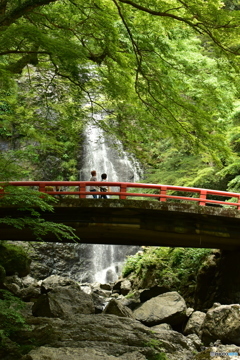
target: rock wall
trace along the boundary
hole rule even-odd
[[[96,261],[94,252],[96,252],[96,245],[88,244],[73,244],[51,243],[43,243],[15,242],[13,243],[24,247],[29,253],[32,260],[30,272],[31,276],[38,280],[43,279],[51,275],[57,275],[66,276],[81,283],[86,282],[90,283],[95,281]],[[132,255],[138,251],[139,247],[135,246],[116,246],[115,251],[115,259],[118,265],[115,270],[119,275],[121,272],[121,265],[128,255]],[[109,258],[107,253],[101,255]]]
[[[236,251],[215,251],[210,257],[197,276],[197,283],[196,285],[194,307],[199,310],[205,310],[210,308],[214,302],[218,302],[224,304],[240,303],[240,261],[239,263],[240,252]]]

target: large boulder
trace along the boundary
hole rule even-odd
[[[77,282],[67,277],[65,277],[57,275],[51,275],[42,281],[41,286],[41,291],[42,293],[46,293],[60,286],[62,287],[72,285],[76,285],[76,287],[79,287]]]
[[[33,316],[50,317],[54,317],[65,318],[72,317],[79,314],[90,314],[95,312],[95,309],[91,295],[86,294],[85,292],[80,289],[80,287],[75,284],[63,287],[56,287],[47,293],[46,294],[42,294],[34,304],[32,310]]]
[[[213,308],[208,311],[206,315],[205,319],[202,325],[202,339],[205,345],[207,345],[211,342],[218,339],[224,344],[231,344],[240,345],[240,304],[233,304],[231,305],[220,305]]]
[[[192,313],[187,323],[183,333],[184,333],[184,335],[194,334],[201,335],[201,328],[206,316],[206,314],[202,312],[198,311],[196,311]]]
[[[144,324],[148,326],[152,326],[163,323],[168,323],[174,327],[180,325],[186,318],[186,312],[187,308],[184,300],[176,291],[162,294],[147,301],[141,305],[135,310],[133,312],[134,317],[138,320]]]
[[[157,332],[150,329],[134,319],[106,314],[80,314],[74,317],[65,319],[40,317],[28,319],[28,323],[32,331],[25,329],[24,338],[26,344],[26,333],[28,332],[30,339],[34,338],[40,348],[30,352],[29,357],[23,360],[61,360],[64,353],[66,355],[65,359],[73,359],[67,356],[70,352],[70,348],[73,349],[72,353],[80,356],[76,360],[86,360],[88,352],[93,356],[90,360],[95,359],[94,356],[99,354],[99,359],[110,359],[108,357],[112,356],[122,360],[142,360],[164,358],[162,353],[166,353],[169,360],[191,359],[191,353],[197,349],[191,340],[174,331],[165,331]],[[48,354],[44,348],[46,347],[52,349]],[[87,349],[85,358],[81,349]],[[57,353],[60,358],[55,358]],[[101,358],[100,354],[105,354]],[[90,352],[93,348],[95,351]],[[53,350],[56,349],[55,354]]]

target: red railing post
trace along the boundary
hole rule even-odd
[[[125,184],[121,184],[120,189],[120,193],[126,193],[127,189],[127,186]],[[119,199],[126,199],[126,195],[119,195]]]
[[[206,201],[203,200],[206,200],[207,191],[205,190],[201,190],[200,193],[200,197],[201,201],[200,199],[199,204],[200,206],[204,206],[206,205]]]
[[[45,189],[45,184],[41,184],[40,182],[39,187],[39,192],[41,192],[45,193],[46,192]]]
[[[80,183],[79,187],[79,191],[82,192],[86,191],[86,184],[84,183]],[[79,198],[86,198],[86,195],[84,194],[79,194]]]
[[[239,211],[240,209],[240,196],[238,196],[238,200],[237,205],[238,203],[237,208]]]
[[[165,196],[163,198],[162,195],[166,195],[167,191],[167,187],[166,186],[162,186],[160,190],[160,194],[159,201],[163,201],[163,202],[167,200]]]

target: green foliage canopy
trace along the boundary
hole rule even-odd
[[[0,71],[3,85],[9,86],[10,78],[20,76],[25,69],[38,68],[42,75],[49,76],[56,90],[64,79],[68,84],[70,93],[78,88],[79,104],[88,104],[86,109],[91,115],[102,109],[107,117],[99,123],[105,130],[118,136],[127,148],[134,152],[146,162],[148,157],[148,150],[158,141],[167,137],[172,137],[178,146],[188,145],[198,151],[212,151],[213,155],[221,159],[229,154],[224,135],[226,122],[233,105],[233,98],[237,96],[238,80],[237,76],[239,56],[239,10],[233,3],[224,5],[221,1],[191,1],[185,2],[181,0],[157,1],[150,5],[145,1],[136,2],[128,0],[109,0],[85,1],[41,0],[9,1],[5,0],[2,4],[0,11]],[[63,102],[54,102],[50,98],[48,109],[57,106],[62,109],[59,114],[64,117]],[[28,126],[23,122],[30,132],[39,127],[32,119],[35,112],[29,118],[31,122]],[[5,114],[10,115],[6,98],[1,101]],[[18,110],[18,123],[22,117],[26,119],[27,114]],[[79,120],[86,120],[86,112],[79,114]],[[75,110],[78,104],[74,101]]]

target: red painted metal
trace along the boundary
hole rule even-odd
[[[140,198],[150,198],[162,201],[166,201],[169,199],[188,202],[198,202],[199,206],[204,206],[207,204],[215,204],[229,206],[233,206],[240,210],[240,193],[236,193],[207,189],[157,184],[131,183],[125,182],[104,182],[105,185],[120,189],[117,191],[111,191],[107,193],[108,195],[117,196],[121,199],[126,199],[130,197]],[[0,183],[0,193],[4,194],[4,187],[8,185],[15,186],[35,188],[36,190],[53,195],[63,195],[76,196],[80,198],[86,198],[86,195],[93,195],[89,190],[90,185],[98,186],[103,185],[101,181],[97,182],[85,181],[12,181],[14,182]],[[214,196],[225,198],[222,200],[216,200],[207,197],[209,196]],[[141,192],[133,192],[135,191],[128,192],[128,189],[136,189],[136,191],[142,188]],[[236,198],[236,202],[227,200],[227,199]],[[150,193],[144,192],[144,190],[154,190]],[[101,195],[101,192],[93,192],[97,195]],[[61,191],[56,191],[56,187],[61,188]],[[181,193],[189,193],[189,197]],[[53,190],[45,189],[52,186]],[[180,191],[180,196],[175,194]]]

